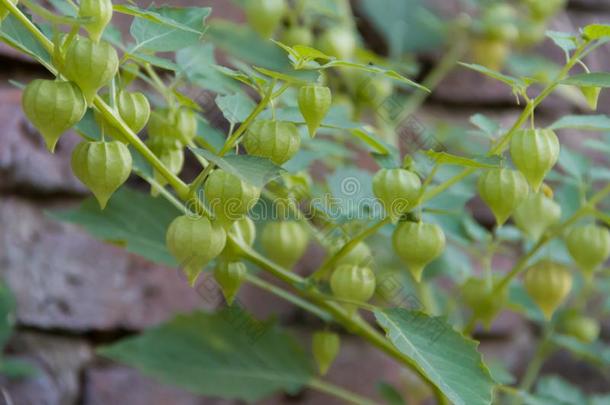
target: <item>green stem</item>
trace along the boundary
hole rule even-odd
[[[331,256],[311,275],[312,279],[317,280],[323,279],[332,269],[337,261],[349,254],[356,246],[356,245],[375,233],[381,228],[391,222],[391,218],[387,217],[384,219],[377,222],[364,230],[354,237],[341,248],[341,249]]]
[[[431,388],[439,398],[442,396],[437,387],[425,375],[418,364],[401,352],[388,340],[369,324],[360,317],[354,316],[339,304],[327,301],[325,295],[318,292],[316,288],[304,278],[285,269],[277,265],[258,253],[248,246],[240,245],[245,259],[260,267],[283,281],[296,287],[300,293],[321,308],[325,310],[333,316],[335,320],[349,331],[360,336],[376,347],[402,363],[419,375]]]
[[[464,53],[466,48],[467,42],[463,33],[460,33],[459,38],[452,42],[452,45],[439,62],[428,74],[420,84],[432,92],[455,66],[458,61]],[[407,100],[399,117],[394,121],[398,124],[413,114],[423,103],[430,94],[430,93],[422,90],[416,89]]]
[[[20,11],[18,7],[9,0],[0,0],[0,3],[21,22],[24,26],[39,42],[48,53],[52,55],[53,54],[54,46],[52,42],[42,33],[26,15]],[[55,74],[57,72],[51,71]]]
[[[537,347],[533,357],[529,363],[519,386],[519,392],[527,393],[532,388],[547,357],[551,351],[552,345],[550,341],[550,337],[552,334],[552,326],[547,326],[541,339]],[[521,405],[523,400],[521,396],[515,396],[512,401],[512,405]]]
[[[501,154],[509,143],[512,136],[526,121],[540,103],[549,95],[550,95],[563,79],[568,75],[570,71],[578,61],[587,44],[584,44],[577,48],[573,55],[562,69],[554,80],[545,87],[537,97],[527,104],[525,109],[517,120],[505,135],[501,137],[491,149],[488,155],[494,155]]]
[[[332,321],[332,317],[330,314],[298,296],[297,296],[254,275],[247,272],[246,276],[246,280],[252,284],[297,306],[317,316],[321,319],[327,322]]]
[[[372,400],[359,395],[328,382],[317,379],[312,379],[307,385],[311,388],[319,391],[333,396],[341,399],[349,403],[360,405],[374,405],[377,403]]]

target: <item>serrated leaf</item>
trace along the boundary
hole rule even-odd
[[[606,24],[591,24],[583,27],[583,33],[586,38],[593,40],[599,39],[605,37],[610,37],[610,25]]]
[[[516,77],[509,76],[488,68],[482,65],[459,62],[460,65],[467,68],[478,72],[502,82],[508,85],[514,89],[522,90],[528,87],[528,82]]]
[[[476,159],[467,158],[447,153],[448,152],[439,152],[431,150],[424,151],[424,153],[437,164],[441,164],[456,165],[465,167],[480,168],[498,168],[500,163],[498,158],[480,157]]]
[[[596,87],[605,88],[610,87],[610,73],[602,72],[594,72],[590,73],[585,73],[571,76],[561,81],[562,84],[579,86],[580,87]]]
[[[492,392],[495,384],[477,349],[477,343],[456,332],[446,321],[438,317],[432,317],[420,311],[411,311],[400,308],[392,308],[383,310],[376,310],[375,315],[378,322],[396,348],[414,362],[418,367],[441,391],[451,402],[457,405],[489,405],[492,401]]]
[[[256,106],[252,99],[242,93],[235,93],[235,94],[216,97],[216,104],[222,112],[224,116],[230,123],[235,124],[242,122],[245,120]]]
[[[158,52],[165,51],[175,51],[193,45],[200,41],[204,31],[205,20],[210,13],[210,8],[196,7],[187,7],[177,8],[171,7],[149,8],[144,10],[131,6],[114,6],[134,13],[135,17],[129,31],[137,43],[130,51],[132,53],[141,49]]]
[[[562,129],[569,128],[585,130],[600,131],[606,131],[610,130],[610,118],[606,115],[569,115],[561,118],[552,124],[549,128],[552,129]]]
[[[48,213],[52,218],[82,226],[96,238],[113,243],[119,243],[125,246],[128,251],[142,256],[154,262],[171,266],[175,266],[176,262],[167,249],[165,243],[166,230],[170,222],[182,212],[162,198],[152,198],[149,194],[122,187],[112,197],[104,210],[100,210],[99,205],[93,198],[89,198],[77,208],[59,211],[53,211]]]
[[[99,351],[101,355],[136,368],[144,374],[170,384],[178,386],[197,394],[252,402],[260,400],[278,391],[296,392],[313,377],[312,367],[307,357],[293,339],[274,325],[255,320],[242,308],[236,305],[214,314],[199,312],[187,315],[179,315],[171,321],[135,337],[123,340],[111,346],[102,347]]]
[[[257,187],[261,188],[270,181],[281,175],[285,170],[281,167],[275,164],[268,159],[249,155],[231,155],[220,157],[208,151],[197,148],[190,148],[193,152],[212,162],[222,169],[239,177],[245,181]]]

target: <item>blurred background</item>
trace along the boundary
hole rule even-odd
[[[31,405],[95,404],[166,405],[230,404],[234,402],[199,397],[148,379],[132,369],[95,357],[94,347],[112,342],[195,308],[213,308],[223,305],[220,293],[199,294],[188,286],[176,270],[154,265],[111,244],[99,242],[79,228],[53,220],[47,212],[78,205],[88,193],[70,172],[69,156],[79,137],[73,134],[62,138],[54,155],[48,154],[40,137],[22,115],[19,90],[9,83],[9,79],[26,82],[43,74],[42,67],[0,43],[0,275],[5,282],[0,303],[4,311],[14,313],[15,328],[5,349],[8,359],[15,360],[0,379],[0,404]],[[480,17],[480,2],[463,0],[353,0],[352,9],[363,46],[390,67],[398,66],[419,81],[441,62],[447,64],[432,87],[437,87],[429,98],[412,107],[416,123],[428,129],[467,127],[469,118],[478,111],[507,125],[521,112],[509,87],[456,65],[456,60],[473,61],[517,75],[552,75],[556,66],[551,61],[562,62],[563,52],[543,36],[545,29],[568,32],[593,22],[610,22],[610,0],[572,0],[542,18],[517,14],[517,32],[490,33],[485,21],[473,29],[476,33],[466,45],[460,46],[461,36],[452,34],[455,27]],[[410,378],[398,365],[356,338],[345,337],[340,357],[330,372],[330,380],[364,394],[374,395],[376,381],[384,380],[410,390]],[[483,352],[519,376],[530,357],[537,330],[521,317],[507,312],[487,331],[476,332]],[[299,310],[263,292],[245,286],[239,300],[259,318],[275,315],[299,334],[318,325]],[[608,392],[609,378],[587,364],[561,350],[548,361],[543,370],[561,376],[587,392]],[[549,98],[537,111],[536,119],[544,125],[565,114],[591,113],[581,95],[566,90]],[[242,9],[232,1],[179,0],[170,5],[212,6],[211,20],[246,21]],[[293,397],[282,395],[266,400],[264,404],[335,404],[332,399],[307,391]],[[609,48],[597,52],[586,61],[590,71],[610,71]],[[322,253],[314,245],[298,266],[307,274]],[[562,132],[562,141],[578,151],[583,138],[576,130]],[[480,223],[489,227],[493,220],[476,200],[470,206]],[[598,114],[610,114],[610,91],[600,98]],[[124,33],[129,31],[129,19],[119,15],[115,22]],[[500,257],[496,267],[508,268],[513,260],[510,254]],[[600,165],[607,165],[607,160],[589,148],[588,155]],[[610,325],[606,318],[601,339],[610,340]],[[510,37],[494,43],[495,35]],[[364,114],[364,119],[376,120],[374,114]],[[453,51],[453,59],[442,58]],[[136,1],[142,7],[150,2]]]

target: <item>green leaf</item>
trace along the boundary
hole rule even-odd
[[[527,88],[529,81],[527,82],[519,78],[514,77],[506,75],[478,64],[471,64],[467,63],[459,62],[459,65],[478,72],[502,82],[508,85],[516,90],[522,90]]]
[[[116,9],[132,13],[135,17],[130,29],[130,33],[138,43],[131,49],[131,53],[141,49],[152,51],[175,51],[193,45],[200,41],[204,31],[205,20],[210,13],[210,8],[198,7],[182,8],[164,7],[142,10],[132,6],[115,6]]]
[[[37,39],[24,26],[17,18],[11,14],[5,18],[0,25],[0,38],[7,42],[9,45],[14,46],[27,54],[43,63],[48,65],[52,62],[49,53],[45,50]]]
[[[584,394],[576,387],[561,378],[557,376],[544,376],[537,382],[534,396],[540,400],[548,401],[555,405],[563,405],[586,404],[587,400]]]
[[[392,308],[375,311],[376,319],[396,348],[410,359],[441,391],[451,402],[457,405],[490,405],[492,400],[492,392],[495,384],[477,349],[477,343],[465,337],[456,331],[440,317],[432,317],[420,311],[411,311],[399,308]]]
[[[239,399],[250,402],[258,401],[280,390],[295,393],[313,377],[312,367],[308,359],[292,338],[274,325],[255,320],[241,307],[233,306],[214,314],[199,312],[187,315],[180,315],[171,321],[135,337],[126,339],[111,346],[102,347],[99,351],[101,355],[136,368],[144,374],[158,379],[163,382],[178,386],[200,395],[216,396],[228,399]]]
[[[324,69],[336,67],[347,67],[354,68],[372,73],[380,74],[392,79],[396,80],[411,87],[415,87],[421,90],[425,91],[429,93],[430,91],[429,89],[411,80],[404,77],[397,72],[393,70],[384,69],[376,66],[340,60],[333,60],[321,66],[320,65],[319,69]]]
[[[221,150],[224,144],[226,139],[224,134],[217,129],[211,126],[210,123],[198,115],[197,141],[208,150],[214,153],[216,153]]]
[[[584,343],[573,337],[564,335],[556,334],[552,336],[552,341],[559,346],[566,349],[578,358],[583,359],[604,369],[610,368],[610,346],[598,341],[591,343]]]
[[[166,70],[174,71],[178,71],[179,69],[178,65],[172,61],[166,58],[160,57],[155,55],[142,52],[134,52],[132,53],[126,52],[126,55],[130,58],[141,63],[149,63],[154,66],[159,67]]]
[[[271,42],[263,39],[246,25],[233,23],[226,21],[217,20],[211,23],[205,37],[210,39],[216,46],[234,57],[242,60],[250,64],[258,66],[278,72],[290,74],[295,72],[290,64],[285,52]],[[314,77],[316,75],[309,72],[300,72],[310,77]]]
[[[597,131],[610,131],[610,118],[606,115],[569,115],[561,118],[552,124],[549,128],[554,130],[559,129],[571,128],[575,129]]]
[[[442,45],[445,38],[446,31],[442,20],[426,7],[426,2],[421,0],[361,0],[358,5],[378,32],[382,34],[388,46],[391,57],[398,59],[409,53],[419,51],[428,51]]]
[[[555,44],[567,53],[572,50],[577,49],[577,39],[574,35],[567,33],[555,31],[547,31],[546,36],[552,40]]]
[[[437,164],[445,164],[476,168],[498,168],[500,163],[498,158],[480,157],[472,159],[450,154],[446,152],[438,152],[431,150],[424,151],[424,153]]]
[[[197,148],[191,148],[192,152],[197,154],[212,162],[222,169],[239,177],[245,181],[257,187],[262,187],[267,183],[280,175],[286,170],[267,159],[249,155],[231,155],[220,157],[208,151]]]
[[[363,141],[367,145],[374,151],[378,153],[386,155],[391,154],[391,149],[387,146],[390,146],[384,142],[372,133],[364,129],[359,128],[355,128],[350,130],[351,134]]]
[[[585,73],[571,76],[561,81],[562,84],[573,85],[581,87],[595,87],[606,88],[610,87],[610,73],[602,72],[595,72],[591,73]]]
[[[16,300],[14,295],[6,283],[0,280],[0,349],[3,348],[8,341],[13,332],[15,317],[14,313],[16,306]]]
[[[2,358],[0,361],[0,374],[1,374],[9,378],[15,378],[15,379],[32,377],[36,375],[39,371],[37,367],[30,363],[19,359]]]
[[[62,211],[55,211],[48,213],[53,218],[82,226],[96,238],[124,246],[128,251],[142,256],[154,262],[172,266],[176,265],[175,260],[167,250],[165,243],[165,233],[170,222],[182,212],[162,198],[154,198],[147,194],[123,187],[115,193],[104,210],[100,210],[99,205],[93,198],[89,198],[78,208]]]
[[[256,106],[250,97],[242,93],[235,93],[235,94],[216,97],[216,104],[222,112],[224,116],[230,123],[235,124],[243,122],[249,115]]]
[[[499,123],[482,114],[476,114],[471,116],[469,121],[480,129],[486,134],[491,137],[496,135],[500,128]]]
[[[178,50],[176,53],[176,60],[178,67],[178,71],[182,74],[186,75],[191,82],[207,90],[221,94],[232,94],[240,91],[239,83],[219,70],[214,53],[215,49],[213,43],[198,43],[198,44]]]
[[[406,405],[406,401],[400,392],[393,386],[389,384],[384,382],[377,383],[377,391],[384,400],[388,405]]]
[[[589,171],[591,164],[590,160],[586,156],[568,148],[565,146],[560,149],[560,152],[558,162],[559,166],[576,179],[581,180]]]
[[[593,40],[599,39],[605,37],[610,37],[610,25],[606,24],[591,24],[583,27],[583,33],[586,38]]]

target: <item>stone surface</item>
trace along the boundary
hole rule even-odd
[[[27,120],[23,114],[21,106],[21,90],[2,86],[0,90],[0,121],[2,125],[0,129],[0,157],[0,191],[18,190],[33,194],[74,193],[85,193],[85,188],[74,176],[71,171],[70,164],[71,151],[78,141],[78,137],[73,134],[66,134],[60,140],[57,146],[55,154],[48,153],[41,136]]]
[[[3,388],[3,394],[11,400],[14,405],[63,405],[76,403],[80,393],[80,375],[81,369],[91,358],[91,351],[84,339],[61,337],[46,334],[23,332],[16,335],[9,347],[10,354],[35,366],[37,371],[34,376],[16,380],[9,380],[0,376],[0,384]]]
[[[155,266],[116,247],[96,241],[74,226],[59,223],[45,216],[44,209],[69,207],[70,201],[58,201],[54,206],[40,204],[14,197],[0,198],[0,221],[2,228],[0,235],[0,272],[17,296],[17,316],[20,323],[41,328],[57,328],[81,331],[92,330],[137,329],[163,321],[174,313],[208,305],[183,279],[176,270]]]

